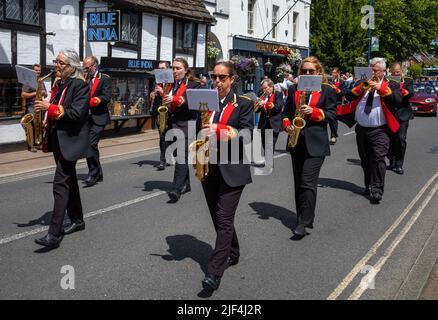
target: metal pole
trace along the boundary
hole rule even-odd
[[[374,9],[372,15],[370,13],[370,18],[368,22],[369,22],[368,25],[368,66],[370,65],[371,55],[371,44],[372,34],[372,30],[370,26],[371,26],[371,18],[375,24],[374,17]],[[370,0],[370,5],[372,8],[374,0]]]

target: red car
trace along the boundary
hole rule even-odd
[[[414,96],[409,99],[410,105],[415,115],[424,114],[428,114],[437,117],[438,101],[438,90],[430,83],[415,83],[414,86]]]

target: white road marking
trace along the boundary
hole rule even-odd
[[[345,136],[350,135],[355,133],[355,131],[353,131],[349,132],[342,135]]]
[[[153,198],[157,197],[166,193],[165,191],[159,191],[157,192],[151,193],[147,195],[130,200],[101,209],[85,214],[83,218],[88,218],[106,213],[115,210],[135,204]],[[43,232],[47,231],[49,228],[45,226],[21,233],[0,239],[0,245],[4,244],[37,234]]]
[[[399,244],[404,238],[416,221],[430,201],[438,188],[438,183],[436,183],[435,186],[421,205],[416,211],[409,221],[405,226],[400,232],[391,244],[385,251],[378,261],[373,267],[373,275],[375,280],[377,275],[380,271],[386,262],[391,256],[394,251]],[[366,286],[360,286],[360,284],[350,296],[347,300],[358,300],[366,290]]]
[[[377,252],[377,251],[388,238],[400,224],[413,207],[418,201],[428,188],[434,181],[438,176],[438,170],[428,181],[419,192],[416,196],[397,219],[375,244],[371,248],[367,253],[355,266],[352,270],[341,282],[338,286],[329,296],[326,300],[333,300],[337,299],[350,284],[353,280],[361,271],[367,264],[367,263]]]

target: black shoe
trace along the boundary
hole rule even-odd
[[[229,257],[227,263],[229,268],[230,267],[236,265],[239,263],[239,257]]]
[[[98,180],[98,178],[91,178],[84,181],[85,186],[83,187],[85,188],[91,187],[97,184]]]
[[[85,222],[79,220],[67,226],[63,229],[63,234],[67,235],[75,232],[80,231],[85,229]]]
[[[306,224],[305,228],[313,229],[314,228],[313,223],[311,223],[307,225]]]
[[[166,163],[166,167],[171,166],[171,164],[170,163]]]
[[[103,174],[101,173],[98,177],[97,181],[99,182],[103,182]]]
[[[376,192],[372,192],[371,194],[370,201],[372,204],[379,204],[382,199],[382,195],[380,193]]]
[[[401,175],[405,174],[404,173],[404,171],[402,167],[395,167],[393,171],[398,174]]]
[[[369,187],[365,187],[363,191],[362,190],[362,195],[367,196],[371,195],[370,194],[370,190]]]
[[[168,192],[169,199],[170,197],[169,203],[175,203],[180,199],[181,195],[182,194],[178,191],[172,191]]]
[[[292,229],[293,235],[291,238],[291,240],[300,240],[306,236],[307,234],[303,225],[298,225],[293,231]]]
[[[160,171],[164,170],[165,168],[165,163],[162,163],[162,162],[157,166],[157,170]]]
[[[218,289],[220,284],[221,278],[222,277],[214,275],[208,274],[207,274],[205,278],[202,280],[202,284],[205,290],[206,289],[211,290],[213,291]]]
[[[187,193],[191,191],[191,187],[190,184],[186,184],[186,186],[185,184],[183,188],[182,188],[180,193],[183,194]]]
[[[35,239],[35,243],[50,248],[58,248],[62,239],[62,237],[56,237],[48,233],[47,235],[41,238]]]
[[[392,170],[390,171],[394,170],[395,166],[392,164],[389,165],[385,168],[388,170]]]

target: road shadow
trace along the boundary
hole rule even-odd
[[[433,146],[435,147],[431,147],[429,151],[428,152],[428,153],[433,154],[438,154],[438,146]]]
[[[20,223],[14,222],[13,224],[17,225],[17,227],[22,228],[27,227],[31,227],[37,225],[43,226],[47,226],[50,224],[51,218],[53,212],[51,211],[49,211],[42,215],[40,218],[32,220],[26,223]]]
[[[361,187],[353,183],[341,180],[334,179],[328,178],[319,178],[318,181],[318,187],[323,188],[327,188],[327,187],[344,190],[360,195],[363,195],[363,187]]]
[[[171,191],[173,188],[173,183],[168,181],[147,181],[144,183],[144,187],[143,191],[152,191],[156,190],[167,191]]]
[[[163,255],[159,254],[149,254],[152,256],[158,256],[167,261],[181,261],[187,258],[191,259],[197,263],[198,263],[201,269],[205,273],[207,273],[207,268],[208,260],[213,250],[211,246],[203,241],[199,240],[195,236],[184,234],[186,235],[178,235],[170,236],[166,237],[166,241],[169,247],[168,254]]]
[[[152,160],[142,160],[135,163],[131,163],[137,165],[140,167],[142,167],[144,165],[152,166],[155,167],[159,165],[160,163],[160,161]]]
[[[77,177],[79,181],[84,181],[88,178],[88,174],[77,174]]]
[[[359,159],[353,159],[347,158],[349,159],[345,159],[347,160],[347,164],[352,165],[356,165],[360,166],[361,164],[361,160]]]
[[[286,228],[290,229],[294,229],[297,223],[297,217],[296,213],[288,209],[270,203],[260,202],[253,202],[248,205],[255,211],[254,215],[258,215],[258,218],[262,220],[268,220],[272,218],[279,220]]]

